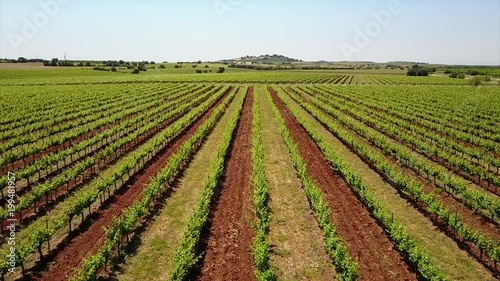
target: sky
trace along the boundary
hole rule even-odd
[[[208,61],[233,58],[249,55],[278,54],[309,61],[325,60],[330,61],[413,61],[444,64],[500,65],[500,0],[466,1],[443,0],[435,1],[394,1],[282,0],[153,0],[135,1],[106,0],[102,1],[72,0],[63,1],[53,0],[24,1],[20,0],[0,0],[0,58],[15,58],[19,57],[51,59],[56,58],[74,60],[146,60],[175,62],[180,61]]]

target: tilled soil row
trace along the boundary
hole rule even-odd
[[[413,149],[411,144],[401,140],[399,140],[393,136],[391,136],[384,132],[376,128],[370,124],[366,124],[368,126],[374,130],[386,136],[390,139],[400,142],[409,149],[426,158],[433,162],[442,166],[448,170],[461,177],[465,180],[469,180],[470,181],[491,193],[495,195],[500,196],[500,188],[492,184],[488,183],[488,181],[480,178],[480,176],[474,176],[463,170],[445,161],[445,159],[436,156],[430,155],[428,153],[420,151]],[[499,173],[490,168],[490,166],[485,163],[481,164],[479,162],[469,159],[469,163],[475,166],[483,169],[494,175]],[[342,112],[342,113],[351,117],[365,124],[362,120],[359,118],[349,113]],[[443,149],[443,151],[455,156],[459,155],[459,151],[455,153],[451,151],[447,151]],[[443,137],[443,132],[431,131]],[[431,145],[434,142],[424,139],[425,142]],[[476,147],[473,148],[477,149],[484,150],[484,148]],[[388,114],[391,114],[383,110],[378,110]],[[345,99],[351,102],[356,102],[350,99]],[[398,117],[394,117],[395,119],[400,118]],[[367,107],[371,109],[373,107]]]
[[[353,136],[357,138],[373,151],[379,152],[385,160],[398,168],[407,176],[416,180],[423,186],[423,190],[427,193],[433,193],[435,197],[441,201],[449,210],[454,212],[459,215],[465,223],[474,229],[478,229],[488,237],[492,239],[500,241],[500,230],[497,222],[476,211],[465,205],[462,199],[457,198],[448,193],[441,191],[439,186],[432,181],[432,178],[428,179],[418,173],[417,169],[409,166],[404,162],[396,161],[393,156],[386,155],[382,150],[371,143],[361,135],[355,131],[345,126],[344,129],[350,132]],[[383,135],[396,142],[397,141],[382,133]],[[354,117],[346,113],[341,113],[349,116]],[[361,157],[366,162],[370,161]]]
[[[252,121],[253,87],[250,87],[245,99],[244,104],[234,140],[231,145],[223,179],[217,201],[215,202],[208,220],[207,232],[202,239],[206,248],[201,267],[198,273],[197,280],[255,280],[254,271],[254,264],[251,252],[251,247],[254,231],[251,224],[252,220],[250,177],[251,171],[251,135]]]
[[[293,139],[306,163],[308,174],[322,191],[325,200],[331,211],[331,220],[334,224],[338,233],[344,240],[351,255],[359,265],[359,275],[361,280],[416,280],[416,276],[411,271],[404,259],[394,247],[382,229],[370,215],[350,189],[340,175],[334,173],[324,156],[307,133],[288,110],[277,96],[273,89],[269,88],[274,102],[278,108]]]
[[[498,225],[493,224],[488,220],[466,207],[456,199],[450,195],[441,194],[436,192],[436,186],[430,181],[421,176],[408,167],[399,164],[392,158],[384,156],[387,161],[397,167],[406,175],[412,177],[416,180],[423,186],[423,190],[428,193],[433,192],[436,197],[439,198],[445,207],[459,215],[465,225],[474,230],[477,230],[486,237],[495,241],[499,239],[500,233],[498,230]],[[447,225],[441,220],[427,211],[427,206],[422,202],[396,189],[402,198],[407,200],[420,212],[429,219],[437,227],[456,242],[461,248],[467,252],[487,269],[493,273],[496,277],[500,276],[500,268],[490,259],[481,253],[475,244],[469,241],[464,241],[462,237],[455,232],[451,227]],[[377,172],[385,181],[394,186],[394,182],[384,174]],[[360,156],[373,170],[376,170],[372,163],[364,157]],[[371,150],[382,152],[377,148],[368,143],[367,145]]]
[[[380,153],[384,159],[396,167],[407,176],[411,177],[418,181],[423,187],[426,192],[433,192],[436,197],[441,199],[443,203],[448,209],[456,212],[467,226],[480,231],[484,236],[494,240],[499,238],[498,225],[494,224],[489,220],[472,211],[450,195],[436,193],[436,186],[431,181],[426,179],[418,174],[414,170],[407,166],[394,160],[393,158],[384,155],[380,149],[370,143],[360,135],[350,129],[346,129],[353,132],[353,136],[362,142],[372,150]],[[488,258],[480,252],[476,245],[469,241],[465,241],[452,229],[441,220],[427,211],[426,205],[422,202],[404,193],[400,190],[395,188],[402,198],[406,200],[425,216],[437,227],[456,242],[459,246],[494,274],[495,278],[499,276],[499,269],[492,260]],[[379,172],[370,160],[353,151],[372,169],[378,173],[385,181],[394,187],[394,182],[386,174]],[[349,148],[350,144],[343,143]]]
[[[114,219],[121,214],[121,212],[141,196],[143,189],[150,181],[166,164],[168,160],[180,147],[188,138],[192,136],[203,123],[209,118],[213,111],[233,89],[232,86],[222,97],[181,134],[173,140],[147,165],[140,171],[131,177],[128,181],[128,185],[122,191],[115,195],[113,201],[107,209],[99,209],[91,226],[84,230],[53,256],[46,266],[46,272],[30,272],[30,278],[33,280],[44,280],[48,281],[59,280],[65,280],[72,275],[74,269],[82,262],[85,257],[96,253],[104,243],[105,237],[104,227],[111,225]]]

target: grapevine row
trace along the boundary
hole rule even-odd
[[[415,180],[406,176],[394,166],[375,154],[368,148],[356,140],[346,131],[334,125],[331,121],[330,117],[321,112],[314,106],[308,103],[305,103],[294,96],[290,96],[308,112],[312,115],[347,146],[354,150],[357,154],[395,187],[399,192],[412,199],[418,207],[419,202],[425,206],[424,212],[439,219],[446,229],[448,227],[465,242],[470,241],[480,252],[479,260],[481,260],[484,254],[495,263],[500,259],[500,246],[497,242],[489,240],[477,231],[471,229],[464,224],[458,215],[454,215],[436,199],[432,193],[429,194],[424,192],[422,186]],[[489,269],[494,271],[497,269]]]
[[[111,227],[106,230],[106,240],[98,253],[86,258],[76,272],[72,280],[94,280],[99,269],[104,266],[114,250],[119,250],[120,246],[120,242],[124,236],[128,236],[134,229],[139,218],[143,217],[150,212],[150,205],[156,196],[169,188],[169,183],[176,175],[186,159],[196,151],[195,147],[200,145],[201,141],[209,134],[224,111],[235,96],[234,90],[231,95],[227,97],[223,103],[216,108],[210,117],[200,127],[195,134],[182,144],[178,151],[174,153],[165,166],[151,181],[144,189],[142,199],[135,201],[132,206],[126,209],[121,216],[115,219]]]
[[[285,124],[284,120],[275,104],[274,104],[270,94],[267,90],[266,96],[274,117],[286,146],[290,157],[298,176],[302,182],[304,190],[310,204],[311,208],[320,228],[323,232],[325,247],[336,269],[337,277],[343,280],[356,280],[358,274],[357,265],[350,256],[348,252],[347,247],[342,239],[336,232],[335,226],[330,221],[330,210],[325,202],[319,189],[308,175],[306,165],[302,157]]]
[[[253,115],[252,126],[252,149],[251,153],[252,163],[252,169],[251,180],[253,187],[253,194],[252,199],[254,207],[254,211],[256,216],[255,231],[255,235],[252,249],[254,260],[256,267],[256,278],[260,281],[267,281],[276,280],[274,269],[270,266],[270,246],[266,238],[269,228],[270,215],[268,204],[269,194],[267,188],[266,176],[264,168],[264,155],[261,132],[260,103],[258,98],[254,98],[254,102],[252,106]],[[258,87],[255,95],[259,95],[263,94],[260,87]]]
[[[284,102],[288,109],[307,132],[311,138],[321,150],[334,171],[339,173],[361,201],[373,217],[382,225],[385,232],[387,233],[397,249],[404,254],[409,261],[415,266],[422,279],[427,280],[447,280],[448,278],[441,273],[436,265],[432,264],[424,250],[420,249],[410,237],[402,224],[394,220],[392,215],[386,210],[382,206],[368,189],[360,176],[351,170],[347,164],[335,153],[335,149],[326,143],[323,138],[314,128],[287,100],[283,98],[283,93],[278,90],[278,95],[283,103]]]

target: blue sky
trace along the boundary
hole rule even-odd
[[[213,60],[249,55],[272,54],[281,54],[304,60],[366,60],[380,62],[400,60],[455,64],[479,64],[500,65],[500,0],[468,1],[380,1],[290,0],[286,1],[228,0],[171,1],[167,0],[147,1],[121,1],[117,0],[99,1],[59,1],[53,0],[19,1],[0,0],[0,57],[20,57],[63,58],[65,51],[68,59],[106,59],[176,61]],[[389,9],[390,2],[399,2],[399,9]]]

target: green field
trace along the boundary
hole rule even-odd
[[[220,63],[185,63],[147,64],[148,70],[133,75],[130,69],[118,66],[116,72],[95,70],[91,67],[44,67],[39,64],[0,64],[0,167],[1,273],[8,280],[96,280],[189,280],[209,276],[215,280],[227,275],[242,280],[495,280],[500,277],[500,144],[500,85],[494,81],[474,86],[466,79],[453,79],[441,74],[427,77],[410,77],[401,69],[305,70],[259,71],[233,67]],[[15,219],[15,273],[9,272],[10,222]],[[222,66],[225,73],[216,73]],[[196,73],[197,68],[208,73]]]

